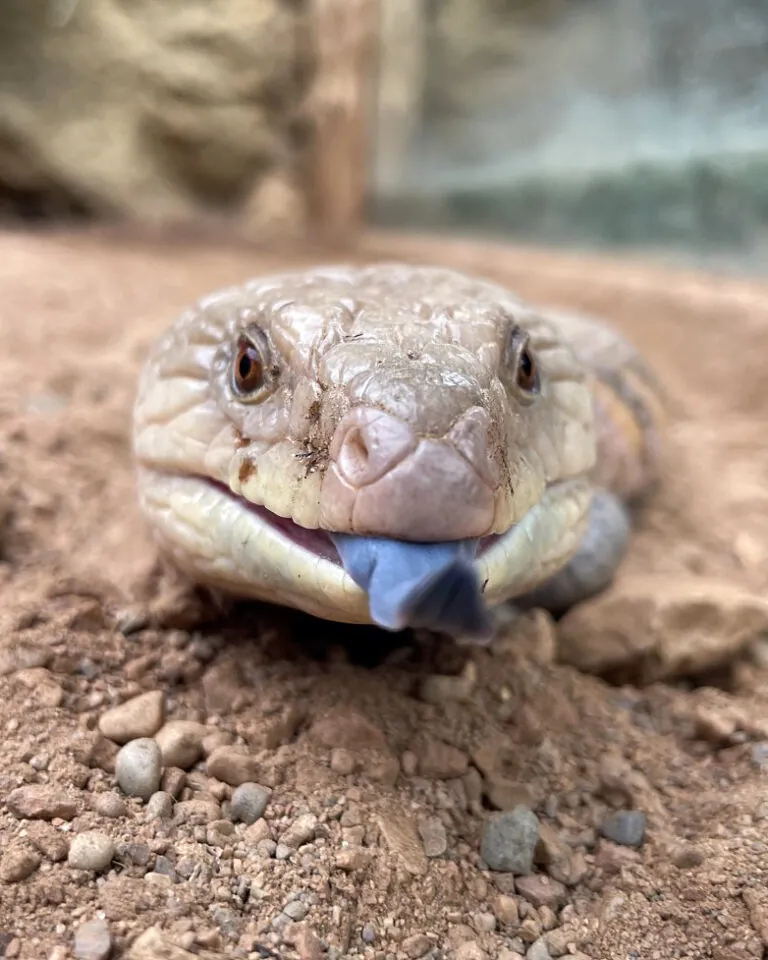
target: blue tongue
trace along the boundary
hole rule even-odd
[[[475,539],[440,543],[417,543],[342,534],[331,534],[345,570],[360,588],[367,592],[371,617],[380,627],[392,631],[416,627],[444,633],[461,638],[489,638],[491,631],[491,620],[483,602],[480,584],[474,562],[478,544]]]

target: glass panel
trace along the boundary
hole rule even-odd
[[[642,250],[666,257],[762,272],[768,271],[768,5],[762,0],[399,0],[383,0],[383,50],[380,74],[372,213],[378,223],[397,226],[440,227],[497,234],[529,242],[598,248]]]

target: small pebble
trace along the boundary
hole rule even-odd
[[[0,880],[6,883],[15,883],[23,881],[32,875],[40,865],[40,857],[33,851],[25,847],[7,849],[0,862]]]
[[[157,732],[155,739],[161,751],[164,767],[177,767],[183,770],[188,770],[198,762],[203,755],[202,741],[210,733],[210,729],[205,725],[191,721],[169,721]]]
[[[343,747],[339,747],[332,750],[331,754],[330,763],[331,770],[340,775],[349,775],[353,773],[355,768],[355,758],[351,751]]]
[[[481,853],[482,858],[491,870],[512,873],[516,875],[525,875],[532,872],[534,854],[539,838],[539,823],[537,817],[527,806],[519,805],[513,809],[491,816],[485,823],[483,830]]]
[[[705,852],[702,848],[692,844],[685,844],[675,850],[672,855],[672,863],[679,869],[689,869],[700,865],[705,860]]]
[[[405,938],[402,942],[402,949],[411,960],[417,960],[426,954],[432,947],[432,941],[425,934],[414,934]]]
[[[260,770],[260,765],[256,758],[241,747],[237,746],[224,746],[216,749],[207,757],[206,771],[209,776],[233,786],[238,786],[244,783],[257,781]]]
[[[162,760],[160,748],[154,740],[147,738],[140,738],[131,741],[121,748],[116,758],[115,773],[118,785],[128,795],[147,800],[158,790],[162,771]]]
[[[170,794],[162,791],[155,791],[148,799],[146,809],[146,815],[148,819],[167,819],[171,817],[173,813],[173,799]]]
[[[555,908],[563,904],[566,898],[566,890],[563,884],[544,875],[531,875],[520,877],[515,881],[517,892],[536,908],[542,907]]]
[[[363,927],[361,934],[361,937],[364,942],[368,944],[372,944],[376,938],[376,934],[375,930],[372,925],[366,923]]]
[[[455,952],[455,956],[456,960],[486,960],[487,955],[480,945],[475,941],[470,940],[463,943],[458,946]]]
[[[127,807],[123,799],[115,792],[110,791],[104,793],[96,794],[92,800],[92,807],[95,812],[102,816],[113,819],[120,818],[127,815]]]
[[[262,817],[271,798],[271,791],[257,783],[247,782],[237,786],[232,795],[230,809],[232,819],[250,825]]]
[[[109,836],[98,831],[86,831],[75,836],[71,842],[67,861],[69,866],[75,869],[96,872],[101,872],[108,868],[115,854],[115,844]]]
[[[106,920],[98,918],[93,920],[80,924],[75,932],[74,943],[74,955],[77,960],[107,960],[112,950],[112,940],[110,930]]]
[[[504,894],[500,894],[493,900],[493,911],[499,923],[513,927],[517,926],[519,922],[519,910],[517,900],[512,896]]]
[[[98,725],[101,733],[115,743],[124,744],[136,739],[153,737],[163,725],[165,710],[165,700],[163,692],[158,690],[142,694],[112,708],[101,715]]]
[[[481,911],[477,911],[472,916],[472,923],[477,932],[482,934],[491,933],[496,929],[496,919],[492,913]]]
[[[295,900],[287,903],[282,912],[292,920],[298,922],[304,919],[307,915],[309,911],[307,904],[299,900]]]
[[[646,815],[639,811],[619,811],[607,817],[600,825],[600,832],[606,839],[623,846],[636,847],[642,845],[645,838],[646,822]]]
[[[177,873],[171,861],[165,857],[160,855],[156,857],[154,869],[155,873],[169,877],[175,882],[177,878]]]
[[[71,820],[78,814],[78,806],[76,802],[65,796],[57,789],[43,785],[29,785],[16,788],[7,796],[6,803],[10,812],[19,819],[37,819],[50,821],[54,819]]]
[[[440,857],[446,853],[448,844],[446,830],[440,818],[434,817],[419,822],[418,829],[424,847],[424,851],[427,857],[431,858]]]
[[[317,817],[313,814],[308,813],[300,816],[290,825],[280,838],[279,845],[294,849],[299,847],[313,839],[317,828]]]
[[[535,941],[531,945],[526,953],[526,960],[552,960],[550,952],[544,939],[540,938]]]

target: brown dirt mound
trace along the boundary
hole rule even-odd
[[[768,758],[768,621],[763,598],[768,579],[768,458],[764,413],[768,399],[768,287],[620,264],[433,240],[369,236],[359,256],[439,261],[499,277],[533,300],[599,311],[619,323],[654,362],[671,395],[671,443],[665,488],[641,516],[631,555],[612,590],[556,626],[537,612],[514,624],[491,649],[469,651],[338,627],[251,603],[219,616],[160,567],[135,505],[127,435],[137,366],[149,342],[193,296],[264,270],[333,255],[264,253],[232,242],[173,243],[107,236],[0,235],[2,355],[0,385],[0,956],[39,960],[87,958],[405,958],[452,956],[464,960],[559,957],[725,960],[762,956],[768,941],[768,814],[764,772]],[[531,875],[492,872],[479,857],[484,821],[521,803],[536,811],[540,834]],[[170,723],[159,737],[166,758],[160,793],[149,804],[120,794],[114,772],[117,744]],[[268,801],[263,817],[248,825],[236,821],[234,789],[244,779],[262,785],[246,801]],[[641,845],[614,843],[619,810],[644,834]],[[109,710],[147,692],[138,705]]]

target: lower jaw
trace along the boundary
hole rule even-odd
[[[330,534],[324,530],[301,527],[289,518],[285,518],[272,512],[262,505],[256,504],[234,493],[224,484],[209,479],[209,484],[238,502],[261,521],[290,541],[308,552],[340,567],[342,563]],[[503,535],[494,534],[478,539],[477,558],[484,555]]]

